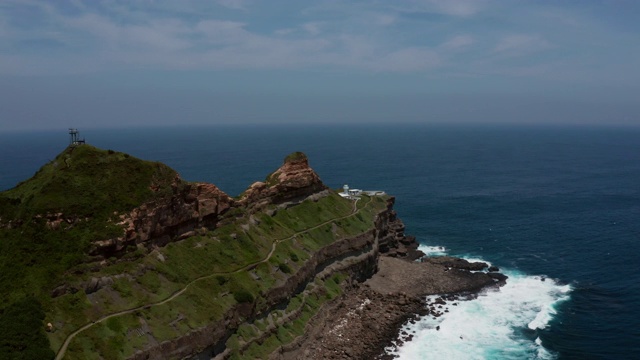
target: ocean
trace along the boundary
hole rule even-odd
[[[294,151],[304,151],[327,186],[383,190],[396,197],[396,209],[406,225],[406,232],[416,236],[425,251],[482,260],[499,267],[510,279],[501,290],[484,292],[477,299],[463,302],[438,319],[427,317],[404,328],[414,335],[413,340],[389,351],[404,359],[640,359],[640,213],[640,128],[592,126],[474,125],[370,125],[233,126],[107,129],[80,129],[80,135],[94,146],[126,152],[144,159],[164,162],[178,171],[185,180],[212,182],[233,197],[280,166],[284,156]],[[33,175],[39,167],[56,156],[69,143],[67,128],[54,131],[0,133],[0,190],[8,189]]]

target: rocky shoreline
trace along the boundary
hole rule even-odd
[[[393,359],[392,355],[386,354],[385,348],[399,345],[412,339],[412,335],[405,333],[399,333],[402,326],[409,321],[414,323],[419,317],[429,315],[437,318],[446,312],[448,306],[456,306],[458,301],[475,297],[482,290],[491,287],[498,287],[504,284],[507,277],[497,272],[496,267],[487,272],[479,271],[488,269],[487,263],[470,263],[465,260],[451,257],[428,257],[419,261],[409,258],[398,258],[382,254],[378,261],[378,272],[363,283],[351,283],[342,298],[323,309],[304,338],[291,348],[274,355],[272,359],[385,359]],[[425,298],[429,295],[442,295],[428,302]]]

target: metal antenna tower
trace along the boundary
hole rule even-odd
[[[77,129],[73,128],[69,128],[70,140],[70,144],[71,146],[75,146],[86,143],[84,139],[79,139],[79,133]]]

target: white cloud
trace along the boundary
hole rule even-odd
[[[319,35],[321,32],[321,28],[322,24],[319,22],[310,22],[303,24],[302,27],[305,31],[312,35]]]
[[[231,44],[240,42],[247,38],[250,34],[244,29],[245,24],[240,22],[221,20],[206,20],[198,23],[195,27],[197,31],[204,35],[204,40],[209,43],[220,43]]]
[[[474,15],[482,9],[486,2],[481,0],[444,0],[446,1],[438,0],[427,0],[426,3],[431,6],[432,6],[440,12],[444,14],[458,16],[466,17]]]
[[[296,29],[292,28],[284,28],[282,29],[278,29],[274,31],[274,34],[278,36],[285,36],[296,32]]]
[[[431,49],[423,47],[410,47],[391,52],[372,64],[374,69],[380,71],[405,72],[421,71],[439,66],[442,62],[440,55]]]
[[[397,17],[389,14],[375,14],[374,19],[375,23],[379,25],[386,26],[394,24],[397,20]]]
[[[441,47],[445,49],[455,50],[467,47],[473,44],[474,40],[472,36],[468,35],[457,35],[443,43]]]
[[[551,48],[553,45],[539,35],[521,34],[513,34],[502,37],[494,48],[494,52],[511,56],[519,56],[542,51]]]
[[[154,49],[160,51],[175,51],[184,49],[190,47],[190,42],[182,37],[191,31],[178,20],[152,20],[146,24],[126,25],[118,24],[107,18],[96,14],[86,14],[80,17],[68,17],[64,20],[67,26],[71,27],[78,31],[87,32],[95,36],[98,40],[103,41],[108,44],[111,50],[131,47],[136,48]]]
[[[404,12],[429,12],[458,17],[470,17],[476,14],[486,7],[488,1],[484,0],[412,0],[405,2],[393,2],[392,6]]]
[[[215,2],[186,1],[182,7],[173,2],[161,0],[152,12],[146,4],[125,2],[78,2],[71,12],[54,2],[24,0],[26,5],[19,1],[8,0],[8,11],[0,15],[0,37],[7,44],[52,39],[64,44],[56,54],[13,51],[10,45],[0,47],[0,55],[5,54],[0,73],[73,72],[83,69],[90,71],[121,69],[131,65],[158,69],[293,68],[309,68],[318,67],[364,71],[466,73],[476,69],[478,74],[489,73],[496,67],[518,66],[523,69],[531,65],[526,55],[555,48],[546,38],[551,38],[548,32],[531,33],[520,27],[514,27],[512,32],[496,39],[493,33],[469,26],[468,33],[460,33],[459,25],[467,22],[468,18],[486,10],[490,2],[458,0],[448,1],[422,0],[388,3],[323,2],[307,12],[307,5],[294,7],[287,15],[279,15],[277,23],[257,9],[230,15],[228,11],[220,11]],[[10,21],[11,8],[37,9],[43,20],[19,27]],[[439,19],[437,23],[416,21],[401,14],[407,11],[439,13],[455,16],[455,20]],[[224,3],[236,9],[248,5],[247,0]],[[564,46],[556,36],[553,41]],[[529,70],[513,72],[526,74]],[[84,61],[87,65],[79,66]]]
[[[245,0],[218,0],[217,2],[221,5],[228,8],[236,10],[246,10],[249,4],[249,1]]]

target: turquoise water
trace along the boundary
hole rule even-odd
[[[410,330],[416,332],[415,340],[401,347],[398,353],[406,359],[427,358],[435,353],[444,358],[513,359],[530,358],[591,359],[634,359],[640,354],[640,264],[637,260],[640,248],[640,132],[638,128],[502,126],[405,126],[217,127],[108,130],[79,129],[90,144],[169,164],[187,180],[212,182],[231,195],[237,195],[255,180],[260,180],[280,165],[283,158],[292,151],[304,151],[327,186],[340,189],[344,183],[357,188],[384,190],[397,197],[396,207],[409,232],[426,246],[443,246],[447,254],[487,260],[511,275],[510,283],[497,293],[488,293],[458,308],[442,320],[441,331],[433,331],[433,320],[426,319]],[[43,164],[57,155],[68,143],[66,128],[56,132],[24,133],[0,133],[0,189],[7,189],[30,176]]]

